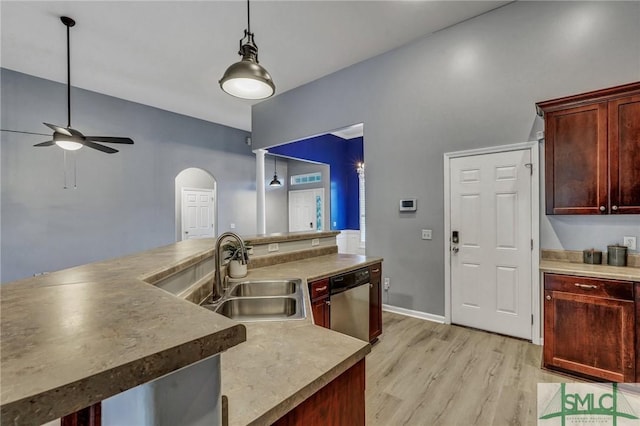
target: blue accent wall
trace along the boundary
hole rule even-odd
[[[296,158],[324,163],[330,165],[331,195],[330,222],[332,230],[353,229],[359,229],[358,179],[356,169],[358,162],[363,162],[363,137],[355,138],[347,141],[331,134],[327,134],[268,149],[270,153]]]

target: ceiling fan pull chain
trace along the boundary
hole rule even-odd
[[[63,187],[64,189],[68,189],[67,184],[67,154],[66,150],[63,150],[63,159],[64,179],[64,185]]]
[[[73,156],[74,174],[74,189],[77,189],[77,155],[74,151]]]

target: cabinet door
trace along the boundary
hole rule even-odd
[[[370,307],[369,311],[370,315],[369,328],[369,334],[370,342],[373,342],[376,338],[382,334],[382,312],[381,289],[381,263],[370,266]]]
[[[545,309],[543,358],[545,367],[558,368],[567,371],[616,382],[635,382],[635,347],[634,302],[630,301],[563,292],[554,290],[545,290]]]
[[[636,353],[635,351],[636,359],[636,383],[640,382],[640,331],[638,329],[637,324],[636,327]],[[640,281],[635,284],[635,311],[636,309],[635,316],[636,324],[640,320]]]
[[[546,214],[600,214],[608,212],[607,179],[607,103],[598,103],[549,113],[545,116],[545,169]]]
[[[629,97],[609,102],[609,155],[610,187],[610,213],[640,214],[640,95]]]
[[[314,299],[311,304],[312,308],[312,312],[315,325],[318,325],[326,328],[330,328],[330,302],[328,297],[323,298]]]

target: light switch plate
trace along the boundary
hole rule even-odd
[[[636,241],[636,237],[634,236],[624,236],[623,239],[623,245],[627,247],[630,250],[636,250],[637,248]]]
[[[422,232],[421,236],[423,240],[431,240],[432,238],[432,230],[430,229],[423,229]]]

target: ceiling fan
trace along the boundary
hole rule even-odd
[[[56,125],[47,123],[42,123],[54,131],[52,139],[35,145],[35,147],[44,147],[56,145],[65,150],[73,151],[81,148],[85,146],[110,154],[118,152],[118,150],[95,142],[100,142],[118,144],[134,144],[133,139],[122,137],[92,136],[85,136],[79,131],[71,127],[71,103],[70,62],[70,44],[69,39],[70,27],[75,26],[75,21],[71,18],[63,16],[60,19],[67,28],[67,102],[68,122],[66,127]],[[48,134],[29,132],[0,129],[4,131],[18,133],[43,135],[48,137]]]

